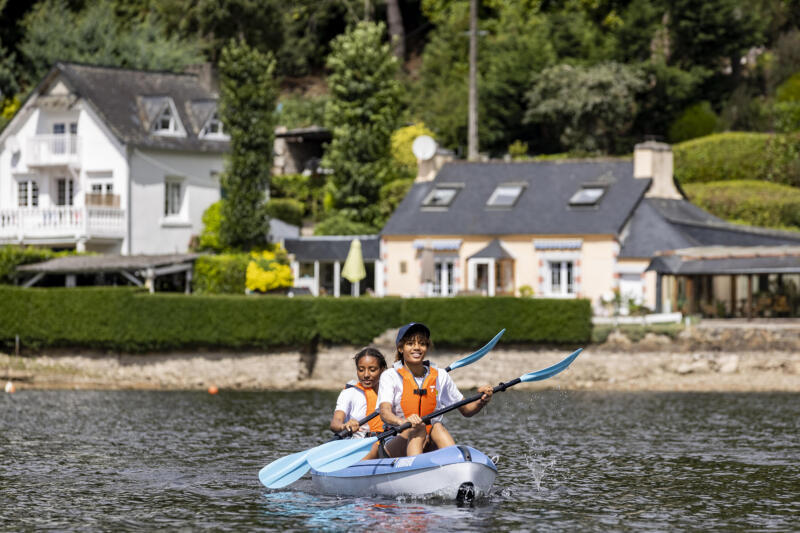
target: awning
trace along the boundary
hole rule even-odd
[[[432,249],[436,251],[457,251],[460,247],[463,240],[457,239],[448,240],[442,239],[416,239],[413,243],[413,248],[418,250],[421,249]]]

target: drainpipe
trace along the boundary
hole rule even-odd
[[[125,216],[126,220],[126,255],[132,255],[132,218],[131,214],[132,200],[132,176],[131,153],[130,145],[125,147],[127,171],[127,187],[126,210]]]

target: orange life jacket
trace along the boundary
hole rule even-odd
[[[376,410],[377,404],[377,392],[372,388],[365,389],[360,382],[356,384],[347,384],[344,388],[356,388],[360,390],[364,393],[366,400],[366,409],[365,416],[371,414]],[[379,433],[383,431],[383,423],[380,416],[374,416],[368,423],[371,432]]]
[[[421,418],[435,411],[437,403],[438,391],[436,387],[437,383],[438,372],[436,368],[432,367],[428,367],[428,373],[424,379],[422,385],[418,386],[414,377],[410,371],[404,366],[397,369],[403,380],[403,388],[401,400],[401,406],[403,413],[406,418],[412,414],[418,414]],[[428,434],[431,430],[431,425],[427,423],[426,428]]]

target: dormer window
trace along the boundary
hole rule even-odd
[[[576,192],[569,200],[570,205],[581,206],[589,206],[596,205],[604,194],[606,190],[604,187],[590,186],[585,186]]]
[[[490,207],[512,207],[516,202],[524,189],[524,185],[520,184],[504,184],[498,186],[491,195],[486,205]]]
[[[219,118],[217,112],[215,111],[208,120],[200,133],[200,137],[205,138],[211,138],[226,139],[229,137],[224,132],[223,124]]]
[[[153,131],[158,134],[173,134],[178,133],[177,121],[171,108],[168,104],[162,111],[155,121]]]
[[[452,185],[438,185],[424,198],[422,205],[425,207],[448,207],[453,201],[461,187]]]

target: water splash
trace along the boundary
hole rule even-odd
[[[529,446],[531,453],[529,454],[525,454],[525,462],[530,471],[537,491],[548,490],[546,489],[542,489],[542,482],[548,469],[552,468],[556,463],[555,459],[551,459],[542,454],[535,452],[536,447],[536,439],[531,439]]]

